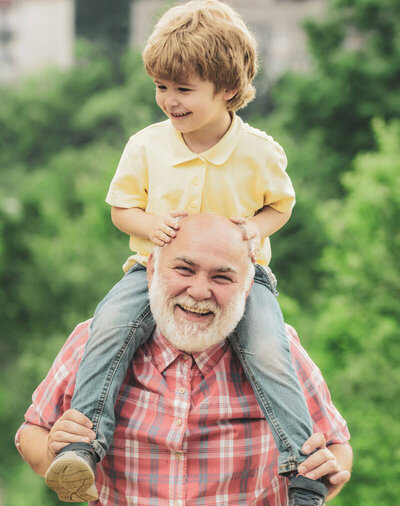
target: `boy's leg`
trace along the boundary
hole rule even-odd
[[[247,376],[252,385],[261,408],[268,421],[279,452],[278,469],[279,474],[286,475],[296,472],[299,464],[308,457],[300,450],[304,443],[313,433],[312,421],[304,395],[292,363],[289,343],[282,314],[276,298],[276,282],[257,264],[254,284],[247,300],[245,314],[230,339],[233,347],[241,362]]]
[[[63,449],[53,462],[46,475],[46,482],[64,501],[67,496],[71,502],[94,499],[90,494],[85,494],[86,484],[94,481],[95,464],[104,457],[113,439],[115,424],[114,406],[119,391],[134,353],[139,346],[149,338],[154,328],[154,321],[151,315],[148,298],[146,269],[137,263],[112,289],[97,307],[91,327],[90,334],[78,372],[71,408],[78,410],[92,420],[96,439],[86,449],[81,445],[79,449],[70,444]],[[84,486],[80,477],[85,477]]]
[[[147,276],[145,268],[137,263],[111,290],[99,305],[96,310],[90,331],[90,336],[78,371],[75,390],[70,407],[83,413],[94,423],[93,430],[96,434],[96,440],[92,442],[92,446],[101,461],[103,459],[113,439],[115,424],[114,407],[118,393],[134,354],[138,347],[149,338],[154,326],[149,307]]]

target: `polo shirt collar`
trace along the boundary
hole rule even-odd
[[[173,347],[161,333],[158,327],[157,327],[154,332],[149,348],[149,357],[155,364],[158,370],[161,374],[179,357],[191,357],[203,376],[206,376],[209,370],[214,368],[221,359],[228,349],[228,344],[225,340],[218,344],[212,346],[205,351],[201,352],[196,352],[191,354],[187,354]]]
[[[220,165],[226,162],[231,155],[237,144],[243,129],[243,121],[233,113],[233,118],[230,127],[222,139],[215,145],[205,152],[198,154],[195,153],[190,150],[184,141],[181,133],[174,128],[169,119],[168,121],[170,128],[170,136],[172,152],[172,161],[174,166],[191,161],[191,160],[202,159],[214,165]]]

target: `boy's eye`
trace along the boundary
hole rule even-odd
[[[189,88],[180,87],[177,89],[181,92],[189,92],[192,90]]]
[[[162,91],[165,90],[166,90],[166,86],[162,85],[157,85],[156,87],[157,89]]]

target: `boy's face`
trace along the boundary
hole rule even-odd
[[[227,110],[227,101],[234,96],[235,90],[224,90],[215,94],[215,86],[213,82],[207,80],[203,80],[196,76],[193,76],[179,83],[162,79],[154,79],[156,86],[156,103],[170,119],[175,129],[181,132],[186,141],[196,138],[205,140],[208,135],[211,141],[213,137],[219,137],[223,135],[230,123],[230,116]]]

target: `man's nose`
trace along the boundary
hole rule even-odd
[[[206,300],[210,298],[212,293],[210,285],[208,280],[203,277],[198,276],[194,276],[191,280],[190,285],[187,289],[187,294],[195,300],[199,301]]]

